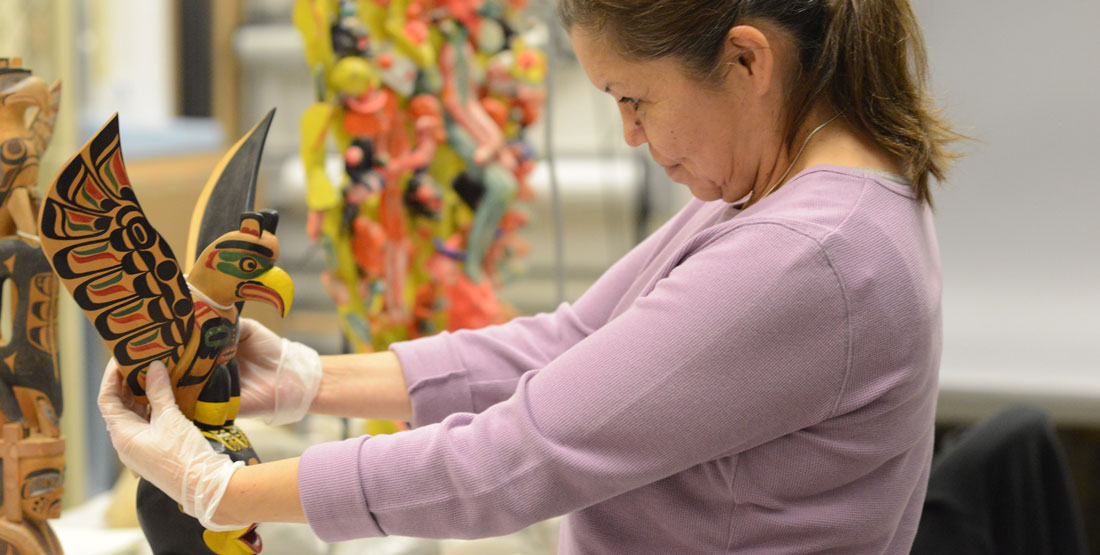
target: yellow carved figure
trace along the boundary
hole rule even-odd
[[[316,102],[303,113],[301,121],[301,156],[305,167],[310,238],[321,246],[328,267],[321,279],[337,304],[342,332],[355,352],[382,349],[392,342],[450,329],[480,327],[505,320],[511,311],[496,301],[495,291],[525,247],[514,232],[527,219],[512,200],[532,198],[525,180],[535,162],[522,133],[538,118],[546,59],[524,40],[522,4],[492,0],[296,0],[293,19],[305,43],[305,58],[318,85]],[[339,179],[326,173],[325,159],[331,148],[343,156],[344,174]]]

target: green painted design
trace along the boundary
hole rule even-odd
[[[81,195],[86,202],[88,206],[93,206],[98,208],[100,207],[98,201],[91,196],[88,192],[86,188],[81,188]]]
[[[113,192],[118,193],[121,188],[121,186],[114,173],[111,169],[112,162],[109,160],[104,167],[105,171],[101,172],[103,174],[113,187],[112,188]],[[114,155],[115,156],[119,155],[116,152]]]
[[[220,348],[234,343],[235,338],[232,333],[232,326],[227,321],[226,323],[209,327],[208,329],[204,330],[203,344],[207,346]]]
[[[136,312],[141,309],[145,306],[145,301],[138,300],[127,308],[121,309],[112,313],[112,317],[122,317]]]
[[[105,241],[99,246],[94,246],[90,248],[82,249],[74,249],[74,253],[81,256],[85,256],[99,253],[107,251],[109,247],[109,241]]]
[[[260,275],[271,269],[275,265],[272,260],[250,254],[232,251],[223,251],[218,253],[219,260],[215,265],[218,271],[231,276],[243,279],[249,279]],[[244,270],[241,266],[246,261],[252,261],[255,265],[255,269],[250,271]]]
[[[155,340],[159,337],[159,330],[154,330],[148,334],[145,338],[138,339],[131,343],[131,345],[136,346],[142,346],[150,343]]]
[[[96,285],[90,288],[98,290],[115,284],[121,281],[123,277],[123,271],[117,271],[112,279],[110,279],[103,281]]]
[[[86,224],[78,224],[72,221],[67,212],[65,213],[66,227],[76,231],[94,231],[94,227],[90,225]]]

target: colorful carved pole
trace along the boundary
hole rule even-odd
[[[65,469],[64,440],[60,433],[59,418],[63,408],[58,361],[57,324],[58,282],[39,246],[35,224],[38,216],[35,192],[39,160],[50,143],[59,103],[60,84],[49,86],[14,59],[0,58],[0,284],[10,284],[11,296],[0,299],[0,305],[7,303],[11,312],[11,335],[0,340],[0,447],[0,553],[59,554],[62,547],[45,519],[59,517]]]
[[[317,83],[317,102],[303,113],[301,152],[306,171],[310,237],[322,245],[328,267],[323,279],[338,306],[342,330],[355,351],[383,350],[389,343],[442,330],[484,326],[506,320],[512,311],[497,301],[496,293],[515,258],[527,250],[515,233],[527,220],[514,201],[532,199],[526,180],[535,162],[523,131],[537,120],[543,98],[544,56],[526,42],[522,0],[296,0],[293,18],[304,40],[306,58]],[[345,159],[345,175],[336,181],[326,173],[324,164],[329,138]]]
[[[147,220],[130,185],[123,160],[116,115],[57,174],[44,201],[40,223],[43,248],[54,269],[107,344],[137,401],[147,402],[144,395],[145,369],[157,359],[167,365],[180,411],[197,426],[215,450],[250,465],[259,462],[249,442],[234,422],[239,406],[240,387],[236,353],[238,318],[244,301],[254,300],[274,305],[285,317],[294,292],[289,276],[275,265],[279,252],[274,211],[252,212],[259,161],[273,111],[231,149],[214,171],[195,207],[187,249],[187,273],[182,272],[169,246]],[[255,526],[229,532],[212,532],[181,511],[177,503],[143,479],[138,488],[138,518],[155,553],[256,553],[262,548]]]

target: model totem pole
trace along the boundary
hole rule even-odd
[[[507,320],[510,310],[497,301],[495,290],[528,247],[515,235],[527,218],[512,202],[533,197],[525,179],[534,167],[533,152],[524,138],[524,130],[538,119],[544,97],[545,56],[525,39],[524,0],[296,0],[293,19],[304,40],[306,58],[315,77],[318,101],[306,110],[301,121],[301,152],[307,176],[310,238],[322,245],[328,268],[322,279],[338,306],[342,329],[354,351],[383,350],[389,343],[440,331],[479,327]],[[323,167],[330,139],[344,159],[344,176],[335,185]]]
[[[246,299],[273,304],[284,316],[290,307],[293,290],[289,276],[275,265],[280,250],[276,236],[277,214],[272,211],[253,212],[255,188],[264,141],[273,115],[273,110],[227,153],[203,189],[191,221],[185,269],[181,269],[168,245],[146,218],[127,177],[119,137],[117,116],[105,125],[59,172],[46,195],[39,224],[44,251],[56,272],[108,346],[137,401],[144,402],[145,370],[154,359],[167,365],[180,411],[195,424],[214,449],[252,465],[259,462],[248,440],[234,423],[239,405],[240,382],[235,358],[239,313]],[[178,504],[144,479],[138,484],[138,520],[155,553],[258,553],[262,547],[254,525],[228,533],[205,530],[197,520],[183,513]]]
[[[0,284],[10,285],[10,296],[0,299],[0,307],[6,303],[11,315],[11,336],[0,338],[0,500],[0,554],[61,554],[61,546],[45,519],[60,517],[65,462],[59,419],[63,406],[58,360],[57,325],[58,283],[39,246],[36,228],[38,209],[36,194],[39,161],[51,141],[60,99],[60,83],[49,86],[21,65],[19,58],[0,58]]]

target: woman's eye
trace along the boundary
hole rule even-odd
[[[622,97],[617,101],[621,104],[629,104],[633,110],[637,111],[639,107],[640,101],[637,99],[629,97]]]

